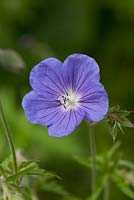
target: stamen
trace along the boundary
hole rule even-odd
[[[66,109],[70,109],[71,108],[76,109],[78,107],[79,103],[80,96],[71,90],[69,92],[63,95],[62,95],[58,98],[58,102]]]

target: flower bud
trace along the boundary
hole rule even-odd
[[[13,72],[14,73],[19,73],[23,72],[25,68],[25,64],[21,56],[15,51],[11,49],[0,49],[0,66],[4,68],[9,71]]]

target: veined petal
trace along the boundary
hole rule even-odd
[[[57,123],[55,123],[49,127],[48,131],[49,133],[49,135],[58,137],[65,136],[66,136],[73,132],[73,131],[82,121],[84,117],[84,113],[85,114],[83,110],[81,109],[76,110],[70,109],[71,110],[62,113],[62,118],[61,116],[60,120],[57,120]]]
[[[34,91],[31,91],[31,92],[25,95],[23,99],[22,104],[23,107],[27,117],[31,123],[35,124],[39,124],[45,126],[47,126],[55,122],[58,118],[59,113],[61,113],[61,107],[58,102],[54,101],[50,99],[46,99],[42,96],[38,94]]]
[[[73,54],[69,56],[68,56],[66,60],[64,61],[63,66],[64,74],[67,87],[72,89],[77,92],[77,91],[81,91],[86,85],[93,81],[94,82],[99,82],[100,78],[99,72],[99,68],[98,65],[94,59],[86,55],[80,54]]]
[[[85,112],[85,118],[89,120],[89,121],[96,122],[102,120],[108,111],[109,104],[108,101],[108,97],[106,92],[102,84],[100,83],[97,84],[91,87],[89,87],[88,91],[82,94],[82,96],[80,100],[80,106]]]
[[[48,58],[36,65],[32,70],[30,74],[30,84],[35,91],[39,94],[43,95],[44,93],[46,96],[45,95],[46,99],[48,97],[54,98],[61,94],[61,93],[65,93],[66,90],[62,73],[62,64],[58,59],[54,58]],[[47,92],[47,95],[46,94]]]

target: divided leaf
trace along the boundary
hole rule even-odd
[[[59,178],[58,176],[54,174],[43,169],[40,169],[38,165],[35,161],[23,161],[20,166],[20,168],[18,172],[17,173],[10,176],[8,176],[7,181],[16,181],[22,178],[27,175],[33,175],[48,176],[53,176]]]
[[[134,125],[127,117],[130,115],[131,111],[123,110],[122,111],[118,105],[116,106],[115,106],[109,109],[109,111],[106,117],[106,121],[108,125],[108,129],[113,139],[113,143],[116,140],[118,129],[124,134],[124,131],[122,127],[134,128]]]

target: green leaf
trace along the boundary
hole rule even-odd
[[[119,124],[120,122],[120,125],[130,128],[133,128],[134,126],[134,125],[130,120],[123,116],[120,116],[117,120]]]
[[[33,200],[31,192],[31,189],[29,188],[20,187],[14,186],[12,190],[15,191],[16,191],[16,193],[15,198],[19,198],[20,196],[20,199],[15,199],[18,200]]]
[[[119,111],[120,108],[119,105],[118,105],[111,107],[108,112],[108,114],[111,113]]]
[[[92,164],[91,159],[84,159],[77,156],[74,156],[75,160],[80,164],[86,167],[91,168],[92,166]]]
[[[118,165],[129,169],[134,170],[134,163],[131,162],[127,160],[119,160],[118,164],[120,164]]]
[[[8,181],[16,181],[21,178],[25,176],[26,175],[33,175],[48,176],[53,176],[59,179],[61,179],[58,176],[53,173],[47,171],[43,169],[40,169],[38,165],[35,161],[27,161],[26,163],[26,160],[24,164],[24,161],[22,165],[20,165],[21,167],[19,171],[15,174],[8,177],[7,180]]]
[[[31,160],[24,160],[26,161],[22,161],[19,166],[19,168],[18,166],[19,170],[21,170],[27,168],[29,166],[31,166],[31,164],[35,166],[36,165],[37,167],[37,162],[39,161]]]
[[[13,174],[13,162],[11,156],[9,156],[9,157],[5,159],[1,164],[0,162],[0,171],[3,176],[6,177],[12,174]]]
[[[115,153],[120,146],[121,144],[121,142],[116,142],[112,147],[107,153],[107,158],[110,159]]]
[[[35,185],[36,190],[38,188],[45,191],[54,193],[55,194],[61,196],[61,199],[59,196],[59,199],[68,200],[79,200],[79,198],[75,197],[71,194],[60,184],[59,183],[57,180],[54,180],[50,178],[46,178],[48,179],[43,180],[45,179],[40,179],[40,181],[38,181]],[[45,185],[44,183],[45,180]]]
[[[123,116],[126,117],[130,115],[131,111],[123,110],[121,110],[119,105],[115,105],[117,106],[112,107],[109,109],[108,114],[115,113],[119,115],[119,116]]]
[[[23,195],[18,194],[14,194],[12,195],[10,200],[23,200],[25,199],[21,196]],[[30,198],[30,200],[31,200],[31,199]]]
[[[14,193],[13,197],[17,199],[17,198],[21,198],[18,200],[33,200],[32,189],[31,187],[21,187],[15,184],[10,183],[12,184],[10,184],[10,189],[12,192],[13,195]]]
[[[68,192],[64,189],[62,185],[58,184],[57,181],[52,180],[54,181],[50,180],[52,181],[47,181],[45,185],[44,185],[42,189],[44,189],[46,191],[54,192],[55,193],[63,196],[67,196],[68,194]]]
[[[116,173],[111,175],[112,180],[120,190],[120,191],[130,198],[133,199],[134,199],[134,191],[130,189],[129,185],[127,183],[124,178],[120,176]]]
[[[126,110],[119,110],[118,114],[121,116],[126,117],[128,117],[129,116],[131,112]]]
[[[108,125],[110,135],[112,136],[113,142],[114,143],[116,139],[117,135],[117,124],[118,123],[114,122],[114,125],[108,124],[109,126]]]
[[[4,166],[0,164],[0,175],[2,175],[5,179],[8,175],[9,173],[10,175],[10,171],[9,171],[4,167],[2,167]]]
[[[117,124],[122,134],[126,134],[125,133],[120,123],[117,122]]]
[[[85,159],[75,156],[76,157],[74,157],[77,162],[85,167],[90,168],[94,167],[93,166],[92,159],[91,158]],[[96,166],[97,170],[101,171],[103,165],[105,161],[104,157],[102,155],[98,155],[97,157],[96,155]]]
[[[107,114],[105,119],[108,125],[108,129],[113,139],[113,143],[115,141],[117,134],[118,128],[124,135],[124,131],[122,127],[124,126],[130,128],[134,128],[134,125],[127,117],[130,115],[131,111],[123,110],[121,110],[119,106],[115,106],[115,107],[110,108],[108,114]]]
[[[88,198],[85,200],[97,200],[104,188],[108,179],[108,175],[105,175],[99,178],[97,183],[96,186],[95,190],[92,195]]]
[[[127,117],[130,115],[131,111],[123,110],[121,110],[119,106],[114,106],[116,107],[112,107],[109,111],[106,117],[107,121],[107,122],[112,124],[116,123],[120,124],[120,128],[119,126],[120,129],[122,125],[123,126],[130,127],[130,128],[134,127],[134,125]]]

